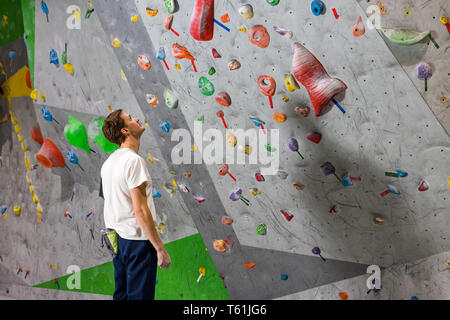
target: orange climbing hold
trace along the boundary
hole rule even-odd
[[[284,122],[287,118],[286,114],[279,112],[275,112],[273,118],[274,119],[279,122]]]
[[[338,295],[340,296],[341,300],[346,300],[348,297],[348,293],[346,292],[339,292]]]
[[[352,31],[353,36],[358,37],[362,36],[365,32],[365,28],[363,23],[362,20],[361,16],[359,16],[355,25],[353,26]]]
[[[244,263],[244,266],[250,269],[254,267],[255,265],[255,263]]]
[[[177,59],[182,59],[184,58],[192,61],[195,60],[195,59],[187,49],[186,47],[182,46],[177,43],[174,43],[172,46],[172,52],[173,56]]]
[[[220,17],[220,18],[223,23],[226,23],[230,21],[229,16],[230,15],[226,14]]]

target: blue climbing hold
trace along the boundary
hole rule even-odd
[[[287,280],[288,278],[289,277],[285,274],[282,274],[281,276],[281,280]]]
[[[161,197],[161,195],[156,188],[157,187],[152,186],[152,196],[153,198],[157,198]]]
[[[50,52],[49,57],[50,55],[50,63],[52,63],[56,65],[57,66],[59,65],[59,61],[57,53],[53,48]]]
[[[169,132],[171,127],[169,122],[165,120],[159,123],[159,127],[165,132],[167,133]]]
[[[315,16],[319,16],[323,11],[324,7],[324,3],[320,0],[314,0],[311,4],[311,9],[313,13]]]

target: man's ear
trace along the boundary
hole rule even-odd
[[[125,137],[129,134],[129,129],[127,128],[123,128],[122,127],[121,132]]]

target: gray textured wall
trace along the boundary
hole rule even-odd
[[[162,4],[137,0],[108,6],[106,1],[94,1],[95,11],[89,20],[82,19],[81,30],[68,30],[65,26],[67,5],[78,3],[83,12],[88,6],[80,1],[47,1],[55,13],[51,24],[36,10],[35,84],[47,96],[46,104],[59,122],[64,123],[69,113],[87,125],[94,116],[109,114],[109,104],[150,122],[142,141],[141,155],[151,152],[159,160],[149,167],[155,184],[163,197],[155,202],[159,220],[165,220],[170,230],[163,241],[170,241],[200,232],[232,298],[318,298],[312,293],[323,289],[322,298],[337,298],[332,288],[353,288],[352,298],[365,298],[365,274],[366,264],[377,264],[391,270],[401,270],[405,264],[450,250],[448,243],[448,226],[450,145],[445,128],[449,128],[448,111],[436,98],[448,94],[448,35],[445,27],[435,20],[401,16],[404,5],[413,8],[413,15],[441,16],[450,10],[446,1],[383,1],[388,11],[382,19],[389,25],[431,30],[441,49],[425,42],[411,47],[400,48],[386,42],[376,30],[367,30],[362,38],[353,38],[351,29],[358,16],[365,17],[366,1],[326,1],[327,12],[318,18],[312,15],[308,2],[282,2],[275,7],[250,1],[256,14],[251,20],[244,20],[236,11],[243,2],[216,1],[215,18],[228,12],[230,33],[215,25],[215,38],[209,42],[197,42],[189,34],[189,19],[194,0],[184,0],[175,14],[173,28],[180,33],[180,38],[164,28],[165,9]],[[12,207],[22,193],[23,210],[31,212],[16,219],[11,212],[8,221],[1,221],[3,266],[15,274],[16,267],[32,268],[32,275],[25,283],[35,284],[63,275],[67,266],[73,264],[86,268],[108,260],[107,254],[90,237],[89,228],[94,228],[96,239],[103,224],[102,201],[98,196],[99,169],[107,156],[93,143],[96,154],[77,153],[85,172],[70,164],[72,170],[39,168],[31,173],[44,209],[43,223],[37,224],[24,174],[23,153],[12,134],[12,140],[3,144],[2,155],[5,159],[0,178],[16,181],[1,200]],[[201,96],[197,84],[199,76],[205,76],[215,84],[216,92],[227,90],[233,102],[225,111],[228,128],[254,128],[248,116],[255,115],[266,121],[266,129],[280,129],[280,166],[290,174],[286,180],[266,175],[266,182],[256,182],[254,175],[261,165],[230,165],[230,171],[239,182],[218,175],[219,165],[175,166],[170,160],[171,148],[176,144],[158,128],[158,120],[169,120],[174,127],[193,130],[194,120],[202,113],[205,118],[204,128],[225,129],[215,113],[222,108],[210,97]],[[301,118],[293,111],[296,105],[311,105],[305,87],[290,94],[284,86],[283,74],[291,72],[292,46],[296,41],[305,45],[321,62],[329,74],[344,81],[349,88],[340,100],[347,113],[343,115],[335,106],[322,117]],[[40,115],[41,100],[33,106],[28,99],[13,104],[25,129],[35,122],[34,109],[44,134],[52,138],[65,154],[69,145],[57,124],[45,122]],[[437,283],[432,290],[412,289],[418,278],[410,279],[412,284],[404,291],[395,288],[404,280],[392,276],[384,287],[382,298],[407,298],[415,290],[425,298],[446,298],[448,294]],[[170,199],[161,186],[172,180],[169,170],[175,170],[180,181],[185,170],[194,173],[189,183],[192,190],[206,196],[207,200],[201,205],[192,200],[192,194],[177,193]],[[265,24],[271,37],[270,47],[263,49],[251,45],[246,34],[236,30],[244,24],[248,29],[255,24]],[[432,62],[435,69],[428,93],[423,94],[423,85],[413,74],[414,64],[422,59]],[[278,83],[274,99],[275,110],[271,110],[266,97],[259,92],[255,79],[262,74],[272,75]],[[340,176],[346,172],[363,180],[346,189],[333,176],[323,177],[319,167],[326,161],[333,162]],[[67,41],[68,56],[75,69],[74,76],[48,63],[48,53],[52,47],[60,54]],[[186,46],[196,59],[197,74],[188,60],[175,60],[170,52],[173,41]],[[236,246],[229,254],[216,253],[211,242],[229,237]],[[228,195],[235,186],[240,186],[251,203],[249,207],[229,200]],[[163,92],[170,87],[179,99],[179,109],[172,110],[165,107]],[[298,138],[305,161],[287,148],[286,139],[291,136]],[[142,53],[149,55],[153,66],[149,72],[141,71],[135,60]],[[318,146],[307,141],[304,136],[311,130],[321,131],[323,138]],[[165,47],[170,72],[154,57],[159,46]],[[145,93],[156,93],[161,103],[154,109],[145,104]],[[404,168],[409,175],[402,179],[386,177],[383,172]],[[273,31],[273,25],[294,31],[292,39],[283,38]],[[401,195],[379,196],[389,183],[400,189]],[[271,119],[276,110],[286,113],[288,118],[284,124]],[[235,221],[230,228],[219,223],[221,215],[231,216]],[[267,236],[258,236],[254,230],[261,223],[268,224]],[[160,10],[157,16],[150,18],[144,12],[148,4]],[[239,60],[242,67],[231,72],[226,65],[231,59]],[[325,264],[310,252],[316,245],[327,259]],[[384,226],[376,227],[371,223],[374,216],[382,216],[386,221]],[[423,179],[431,186],[427,192],[418,192],[417,186]],[[279,209],[286,209],[295,216],[289,223],[281,214]],[[39,147],[26,135],[33,158]],[[68,207],[76,218],[69,222],[62,214]],[[121,48],[110,47],[111,40],[117,36],[122,42]],[[89,222],[84,217],[92,206],[97,214]],[[254,186],[263,193],[253,198],[247,190]],[[210,52],[213,47],[221,53],[222,59],[213,59]],[[246,262],[256,262],[254,269],[248,271],[241,265]],[[279,283],[280,273],[289,274],[289,282]],[[429,257],[428,263],[442,267],[442,261]],[[73,202],[69,199],[73,185],[78,190]],[[291,186],[300,182],[306,187],[300,192]],[[212,76],[206,75],[211,65],[218,71]],[[330,8],[336,8],[340,16],[338,21],[334,17]],[[129,22],[132,14],[140,15],[137,23]],[[24,295],[39,296],[36,292],[23,289]],[[337,205],[337,215],[328,213],[332,205]],[[421,263],[418,272],[425,272],[429,266]],[[51,263],[59,267],[57,271],[47,267]],[[14,172],[11,163],[21,163]],[[174,68],[175,62],[181,64],[181,71]],[[121,78],[122,69],[129,81]],[[289,96],[287,104],[281,99]]]

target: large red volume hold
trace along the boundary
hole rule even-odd
[[[196,0],[192,13],[190,23],[190,33],[195,40],[202,41],[208,41],[213,38],[214,28],[214,0]]]
[[[56,145],[49,139],[45,138],[40,151],[36,154],[36,158],[41,165],[47,168],[58,167],[65,167],[65,161],[60,151]]]
[[[294,54],[292,62],[292,73],[297,80],[304,85],[309,94],[314,111],[315,116],[320,116],[323,110],[334,97],[341,92],[347,89],[345,83],[338,79],[330,77],[322,65],[311,52],[299,43],[294,43]]]

